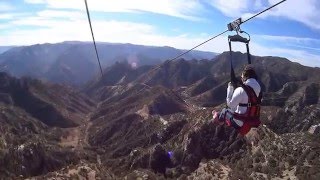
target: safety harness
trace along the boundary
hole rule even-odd
[[[247,109],[245,113],[243,114],[234,113],[234,118],[250,123],[251,122],[254,124],[255,121],[259,120],[260,116],[260,110],[261,100],[262,96],[260,91],[259,96],[257,96],[253,89],[250,86],[242,84],[241,86],[244,90],[248,96],[248,103],[240,103],[239,106],[243,107],[247,107]]]

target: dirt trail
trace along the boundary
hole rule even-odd
[[[89,130],[92,125],[92,124],[93,123],[88,120],[83,126],[82,131],[82,135],[80,139],[80,143],[84,148],[84,146],[88,147],[90,146],[89,141]]]
[[[65,131],[66,135],[62,136],[61,138],[60,145],[61,145],[65,147],[69,146],[76,147],[77,147],[79,143],[80,133],[81,135],[80,130],[77,126],[76,128],[69,128],[62,130]]]
[[[89,136],[89,128],[91,127],[92,123],[91,121],[90,123],[90,117],[91,116],[87,115],[85,120],[83,124],[80,126],[72,128],[67,128],[63,129],[63,135],[60,140],[60,145],[66,147],[70,147],[70,146],[76,149],[83,149],[84,147],[88,147],[90,146],[88,142]]]

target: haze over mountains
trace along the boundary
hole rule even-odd
[[[0,55],[0,71],[4,71],[18,77],[25,76],[29,76],[53,82],[71,84],[71,85],[80,86],[84,84],[89,80],[99,73],[99,67],[92,42],[72,42],[74,41],[54,44],[40,44],[29,46],[15,47],[8,50],[9,46],[1,48],[1,50],[7,50]],[[157,64],[174,57],[183,52],[184,51],[170,47],[162,47],[146,46],[129,44],[97,43],[99,55],[103,69],[117,62],[129,62],[132,66],[153,65]],[[182,57],[189,60],[194,59],[210,59],[214,57],[216,53],[198,51],[194,51],[183,56]]]
[[[15,46],[0,46],[0,54],[14,47]]]
[[[34,177],[36,179],[61,178],[134,179],[140,178],[161,179],[169,178],[176,179],[268,179],[274,178],[291,179],[320,179],[320,159],[320,142],[319,138],[320,128],[320,69],[303,66],[283,58],[253,56],[252,61],[262,84],[264,93],[261,119],[264,124],[258,129],[259,141],[255,144],[251,144],[250,138],[254,138],[255,134],[249,134],[245,139],[237,136],[236,130],[224,126],[210,123],[212,109],[218,110],[224,106],[227,85],[229,78],[229,53],[223,53],[212,58],[206,58],[199,60],[189,60],[181,59],[163,62],[156,69],[154,64],[141,65],[137,67],[132,66],[132,62],[124,61],[109,64],[102,78],[92,77],[81,93],[68,86],[58,85],[29,78],[17,78],[4,73],[0,73],[0,102],[1,112],[0,121],[1,125],[0,144],[0,178]],[[59,68],[49,72],[82,72],[85,65],[90,67],[80,47],[89,45],[84,43],[70,48],[70,53],[61,53],[58,58],[54,55],[48,56],[48,61],[55,65],[54,59],[59,59],[64,67],[76,67],[76,70]],[[238,76],[246,62],[246,54],[233,52],[235,71]],[[65,65],[63,57],[74,57],[83,61],[77,66]],[[17,53],[35,54],[33,48],[45,49],[43,44],[29,49],[16,49]],[[13,54],[13,48],[0,56],[8,58],[4,62],[9,62],[7,53]],[[66,49],[53,45],[44,46],[54,46],[57,52]],[[150,55],[150,60],[159,58]],[[74,81],[71,77],[64,82]],[[30,68],[39,69],[36,64]],[[66,42],[62,46],[72,46]],[[12,59],[18,63],[20,59]],[[43,62],[38,58],[36,62]]]

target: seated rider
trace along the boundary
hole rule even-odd
[[[249,132],[252,127],[258,127],[260,124],[260,110],[261,96],[262,98],[261,91],[261,87],[257,81],[257,76],[253,68],[249,66],[246,66],[241,75],[241,79],[240,86],[235,89],[230,81],[227,89],[227,96],[226,100],[228,108],[224,108],[220,113],[213,111],[214,122],[224,123],[225,122],[227,126],[231,126],[238,130],[239,133],[244,136]]]

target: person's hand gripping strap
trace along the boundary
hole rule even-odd
[[[228,83],[227,94],[227,99],[231,100],[234,90],[234,88],[231,82]]]

